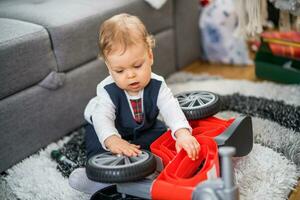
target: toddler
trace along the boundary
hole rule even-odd
[[[167,129],[164,123],[156,118],[160,112],[168,127],[172,130],[172,136],[176,142],[176,149],[178,153],[183,148],[189,157],[193,160],[197,159],[200,146],[196,139],[191,134],[192,130],[181,109],[178,102],[173,96],[170,90],[165,83],[164,78],[151,72],[151,67],[153,63],[153,56],[152,49],[154,46],[154,38],[147,31],[144,25],[138,17],[127,14],[120,14],[112,17],[104,22],[100,27],[99,38],[100,56],[105,62],[110,75],[98,84],[97,89],[97,96],[91,99],[86,108],[84,115],[89,124],[86,128],[86,140],[87,158],[99,153],[107,151],[117,154],[122,154],[128,156],[136,156],[141,153],[141,149],[145,149],[149,150],[151,143],[164,133]],[[69,182],[72,188],[91,194],[108,185],[89,180],[86,176],[85,169],[80,168],[73,171],[69,178]]]

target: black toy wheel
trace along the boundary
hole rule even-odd
[[[186,92],[180,93],[174,96],[178,99],[180,106],[188,120],[193,120],[205,118],[213,115],[220,111],[220,100],[219,96],[211,92],[205,91],[193,91],[191,92]]]
[[[109,152],[101,153],[103,154],[98,154],[90,158],[87,163],[86,168],[86,172],[89,179],[100,182],[113,183],[133,181],[144,178],[154,172],[156,168],[156,161],[152,153],[143,149],[141,154],[137,156],[129,157],[122,155],[116,155]]]
[[[90,199],[91,200],[143,200],[142,198],[136,197],[129,195],[127,195],[125,196],[118,192],[117,189],[116,185],[111,185],[113,186],[109,186],[98,191],[94,194],[92,196]]]

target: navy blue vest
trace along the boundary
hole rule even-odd
[[[157,106],[157,99],[161,84],[161,81],[155,79],[151,79],[148,85],[144,88],[143,99],[143,119],[142,123],[138,124],[135,120],[132,114],[129,103],[126,96],[125,92],[121,89],[114,83],[109,84],[103,87],[108,93],[110,97],[116,108],[116,113],[115,126],[121,136],[125,139],[135,139],[145,134],[161,134],[167,130],[165,124],[157,119],[158,113],[159,115],[159,110]]]

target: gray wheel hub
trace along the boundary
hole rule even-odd
[[[149,155],[147,153],[143,152],[137,156],[129,157],[123,155],[117,154],[113,154],[110,152],[105,152],[107,153],[100,154],[90,159],[90,162],[94,165],[101,168],[113,169],[122,168],[125,166],[132,166],[137,165],[145,161],[149,158]]]
[[[182,109],[183,110],[189,110],[198,109],[203,107],[206,105],[210,104],[214,101],[216,97],[212,93],[204,91],[199,91],[195,92],[191,92],[183,93],[177,96],[177,98]]]

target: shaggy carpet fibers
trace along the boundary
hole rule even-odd
[[[290,192],[296,184],[299,177],[300,161],[300,89],[300,85],[282,85],[268,82],[256,83],[243,80],[227,80],[216,76],[200,75],[196,75],[180,72],[170,77],[167,81],[169,86],[174,94],[185,91],[205,90],[214,92],[220,95],[223,103],[222,111],[217,114],[218,117],[227,119],[245,114],[252,116],[254,139],[255,144],[251,153],[245,157],[239,158],[234,158],[234,169],[236,180],[240,190],[240,199],[287,199]],[[0,199],[61,199],[65,200],[82,199],[89,199],[88,195],[75,191],[69,187],[67,177],[72,169],[67,168],[63,165],[59,165],[50,158],[50,152],[55,149],[60,149],[72,160],[78,163],[79,166],[83,166],[85,161],[85,153],[83,137],[84,129],[81,129],[55,143],[51,144],[46,148],[19,163],[2,174],[0,178]]]

